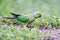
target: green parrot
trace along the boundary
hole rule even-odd
[[[35,20],[36,19],[41,17],[43,15],[39,12],[35,12],[37,13],[25,15],[21,15],[13,13],[10,14],[14,16],[13,17],[9,19],[15,19],[19,22],[21,22],[25,24],[25,26],[29,26],[27,25],[29,24]]]

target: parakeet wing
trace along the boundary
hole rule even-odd
[[[29,21],[29,17],[27,16],[18,16],[16,19],[21,22],[25,23]]]

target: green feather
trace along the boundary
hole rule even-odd
[[[29,17],[27,16],[18,16],[16,19],[21,22],[25,23],[29,21]]]
[[[40,12],[36,12],[34,16],[35,18],[39,18]]]

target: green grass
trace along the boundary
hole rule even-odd
[[[44,32],[39,32],[37,28],[32,28],[34,29],[30,30],[26,27],[22,29],[11,26],[13,25],[9,26],[4,25],[0,27],[0,40],[34,40],[43,39],[45,37],[43,36],[50,37],[48,33],[46,34],[42,33]]]

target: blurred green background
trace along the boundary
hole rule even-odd
[[[32,27],[35,27],[35,28],[33,28],[32,30],[29,30],[27,27],[22,29],[19,29],[20,26],[19,25],[17,25],[17,28],[15,26],[13,27],[13,23],[16,23],[16,20],[7,20],[8,19],[0,18],[0,26],[1,26],[0,28],[0,40],[38,40],[38,39],[41,40],[44,39],[46,37],[46,38],[52,36],[51,34],[53,34],[49,32],[49,30],[47,30],[47,31],[46,30],[44,31],[43,29],[43,32],[40,31],[38,32],[38,29],[37,29],[41,24],[43,28],[45,27],[47,27],[47,28],[53,28],[56,27],[57,28],[57,27],[60,28],[60,17],[59,16],[60,16],[60,0],[0,0],[0,16],[4,17],[4,16],[11,16],[11,14],[10,14],[12,11],[13,13],[21,13],[21,14],[25,14],[26,15],[26,14],[30,14],[31,13],[31,14],[35,12],[41,12],[43,14],[43,17],[41,19],[38,19],[31,23],[30,25],[30,28],[32,26]],[[54,34],[54,31],[53,30],[50,30],[53,31]],[[4,20],[4,22],[2,22]],[[10,23],[10,25],[8,25]],[[38,27],[36,28],[36,27]],[[45,32],[46,31],[46,33]],[[18,24],[18,23],[17,23]],[[4,24],[4,25],[3,25]],[[12,25],[11,25],[12,24]],[[2,25],[3,25],[3,26]],[[8,25],[8,26],[7,26]],[[47,31],[48,31],[48,32]],[[58,32],[59,32],[59,31]],[[47,39],[46,40],[47,40]]]
[[[0,0],[0,16],[7,16],[5,15],[9,16],[10,14],[10,12],[19,13],[28,14],[29,13],[33,13],[39,11],[40,12],[45,16],[53,16],[51,15],[56,16],[58,16],[59,18],[60,12],[59,14],[60,10],[60,0]]]

